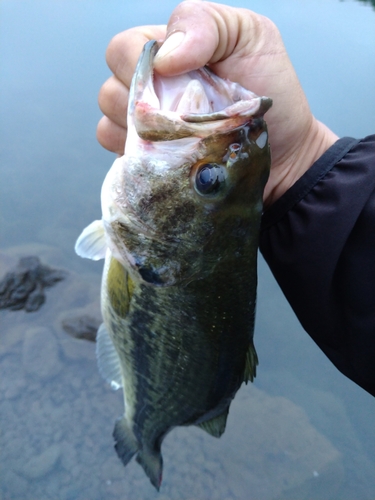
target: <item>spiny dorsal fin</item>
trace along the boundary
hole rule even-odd
[[[102,220],[96,220],[84,229],[78,238],[75,245],[75,252],[81,257],[95,260],[99,260],[105,258],[107,247],[104,228]]]
[[[134,290],[134,284],[125,268],[124,268],[122,264],[113,257],[111,257],[107,278],[107,289],[110,302],[116,314],[122,318],[125,318],[129,310],[131,298]]]
[[[111,386],[115,390],[119,389],[123,385],[122,378],[122,371],[119,357],[112,341],[103,322],[97,331],[96,346],[96,352],[99,371],[103,377]]]
[[[258,364],[258,359],[256,351],[254,346],[252,342],[251,343],[248,350],[246,354],[246,360],[244,374],[244,381],[247,385],[249,379],[252,383],[256,375],[256,367]]]
[[[226,426],[227,418],[229,411],[229,406],[223,413],[218,416],[211,419],[196,425],[214,437],[218,438],[224,433]]]

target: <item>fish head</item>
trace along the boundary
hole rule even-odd
[[[153,59],[158,49],[157,42],[147,42],[139,60],[130,90],[128,114],[128,131],[124,155],[116,160],[107,175],[102,188],[102,204],[103,220],[109,246],[113,255],[129,269],[133,278],[154,286],[170,286],[206,276],[233,247],[225,242],[247,232],[255,215],[259,220],[262,207],[262,193],[269,174],[270,158],[267,129],[263,116],[273,102],[268,98],[258,96],[235,83],[219,78],[206,67],[173,77],[162,77],[153,70]]]

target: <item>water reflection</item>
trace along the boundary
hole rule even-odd
[[[136,10],[130,2],[44,2],[2,2],[0,109],[1,145],[1,216],[2,252],[0,256],[0,277],[23,255],[38,255],[45,264],[70,271],[67,279],[48,291],[45,305],[34,313],[2,311],[0,353],[1,441],[1,490],[3,499],[36,498],[40,499],[183,498],[242,499],[309,498],[372,499],[374,491],[374,399],[338,373],[299,326],[263,261],[261,260],[256,340],[261,365],[255,385],[243,388],[234,402],[225,435],[218,441],[193,428],[175,430],[167,437],[163,450],[165,461],[164,484],[158,497],[137,464],[132,463],[124,470],[112,447],[113,420],[122,412],[122,398],[103,383],[97,371],[93,344],[70,337],[62,328],[62,321],[70,314],[98,315],[101,265],[82,261],[73,254],[74,241],[83,227],[99,216],[99,192],[104,177],[114,157],[100,148],[95,139],[95,127],[100,115],[96,102],[98,89],[109,74],[104,61],[105,46],[115,33],[136,24],[165,22],[175,2],[140,2]],[[373,37],[373,13],[369,5],[332,0],[302,2],[252,1],[252,8],[271,17],[278,24],[316,116],[342,135],[363,136],[373,131],[375,59]]]

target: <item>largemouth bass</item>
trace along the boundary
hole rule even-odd
[[[241,384],[253,380],[258,362],[253,340],[257,277],[257,254],[263,190],[269,174],[270,151],[264,114],[272,104],[269,98],[259,97],[235,83],[220,79],[206,67],[177,77],[162,77],[153,71],[153,60],[158,49],[155,41],[145,44],[133,78],[129,97],[128,132],[124,156],[116,160],[105,178],[101,193],[102,219],[89,225],[77,240],[76,251],[80,256],[97,260],[105,257],[101,297],[103,321],[97,336],[97,354],[100,371],[114,388],[123,387],[125,414],[116,422],[114,430],[115,448],[125,466],[135,454],[154,487],[159,489],[162,476],[161,444],[166,434],[176,426],[197,425],[217,438],[224,432],[230,404]]]

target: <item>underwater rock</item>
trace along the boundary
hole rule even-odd
[[[28,312],[33,312],[38,310],[45,301],[45,297],[44,288],[52,286],[66,277],[67,273],[66,271],[54,269],[41,263],[38,257],[34,256],[20,258],[19,262],[14,271],[8,272],[0,282],[0,309],[8,308],[12,310],[17,310],[24,309]]]
[[[311,424],[305,411],[286,398],[278,396],[273,397],[253,386],[249,390],[241,391],[239,400],[234,406],[229,418],[229,424],[232,417],[236,423],[235,427],[229,427],[229,440],[223,447],[223,455],[229,458],[222,463],[223,473],[234,480],[231,485],[238,498],[246,498],[246,492],[250,487],[255,498],[268,498],[283,500],[319,498],[324,499],[339,498],[337,493],[344,479],[344,471],[341,454],[328,439]],[[249,447],[243,445],[250,442],[256,453],[249,453]],[[241,408],[246,407],[246,421],[241,414]]]
[[[70,335],[75,338],[80,339],[84,339],[95,342],[96,338],[96,334],[101,322],[97,319],[87,314],[82,314],[84,315],[71,317],[67,318],[62,321],[62,326],[65,331]]]

